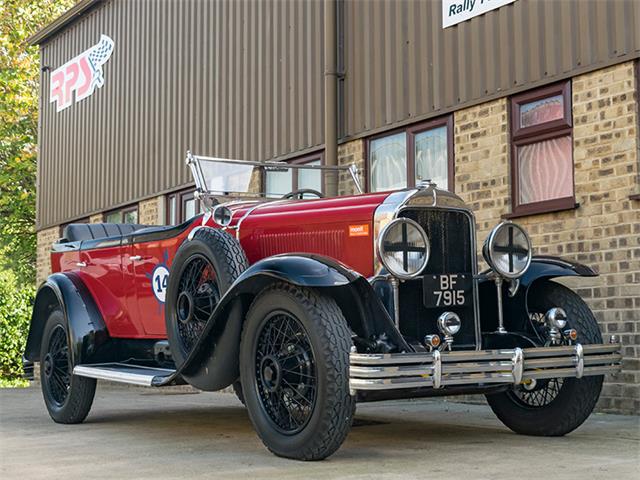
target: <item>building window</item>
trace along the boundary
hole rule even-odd
[[[511,97],[511,145],[512,215],[524,215],[575,208],[572,127],[570,80]]]
[[[105,219],[106,223],[117,223],[138,224],[138,209],[137,205],[135,206],[130,206],[108,212],[105,215]]]
[[[287,168],[280,171],[272,170],[266,170],[264,180],[266,197],[280,197],[291,192],[303,189],[311,189],[319,192],[323,192],[323,176],[321,170],[303,169],[295,169]],[[290,164],[323,165],[323,154],[320,152],[310,155],[290,160],[286,162]]]
[[[374,192],[400,189],[414,186],[424,180],[433,180],[439,187],[454,191],[454,175],[452,115],[413,126],[404,130],[371,138],[368,143],[369,190]]]
[[[185,222],[201,212],[201,206],[200,201],[194,197],[195,189],[191,188],[192,189],[183,190],[178,192],[172,193],[167,196],[167,206],[166,210],[167,214],[167,223],[170,225],[176,225]]]

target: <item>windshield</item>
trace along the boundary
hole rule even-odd
[[[323,196],[323,185],[330,175],[338,184],[338,195],[362,193],[355,166],[321,166],[318,161],[300,164],[291,164],[283,162],[258,162],[205,157],[188,153],[186,162],[191,169],[197,189],[202,195],[217,196],[234,194],[243,196],[273,198],[289,197],[302,199],[309,198],[317,198]]]

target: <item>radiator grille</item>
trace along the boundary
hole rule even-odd
[[[430,259],[422,274],[463,273],[472,273],[474,269],[473,261],[474,245],[471,232],[474,226],[470,225],[471,219],[465,212],[439,209],[410,209],[401,212],[399,216],[412,219],[421,225],[429,237],[431,248]],[[473,303],[463,307],[425,308],[423,302],[423,287],[422,278],[402,283],[400,289],[400,324],[402,333],[419,341],[423,339],[425,335],[437,333],[437,317],[446,310],[453,311],[459,315],[463,324],[461,331],[455,336],[455,348],[475,348],[475,321]]]

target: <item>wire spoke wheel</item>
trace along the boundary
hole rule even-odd
[[[516,399],[525,406],[533,408],[542,407],[548,405],[557,397],[561,390],[564,380],[561,378],[553,378],[551,379],[538,381],[536,385],[532,388],[527,388],[527,386],[519,386],[514,392]]]
[[[555,400],[559,394],[564,383],[564,378],[552,378],[533,381],[527,385],[520,385],[513,390],[513,395],[516,402],[527,408],[539,408],[547,406]],[[541,312],[530,312],[529,315],[530,324],[538,338],[544,343],[546,342],[544,326],[545,320],[545,314]]]
[[[317,388],[316,367],[312,348],[307,334],[299,320],[288,312],[278,311],[271,314],[264,322],[258,336],[255,354],[255,365],[258,396],[262,407],[273,424],[281,433],[292,435],[302,430],[307,424],[312,415],[316,404]]]
[[[48,392],[50,393],[52,399],[58,406],[62,406],[68,397],[71,384],[71,364],[68,347],[66,333],[63,327],[59,325],[54,328],[50,336],[47,351],[42,363],[42,367],[44,371],[44,378]]]
[[[191,351],[200,337],[209,318],[213,312],[220,298],[220,292],[214,267],[208,259],[202,255],[196,254],[188,259],[182,271],[178,288],[178,296],[176,304],[177,324],[178,334],[182,349],[187,353]]]

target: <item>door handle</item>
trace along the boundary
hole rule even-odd
[[[142,256],[138,255],[133,255],[135,256],[130,256],[130,260],[133,261],[138,261],[142,260]]]
[[[82,268],[87,266],[87,263],[85,262],[77,262],[76,265],[77,267]]]

